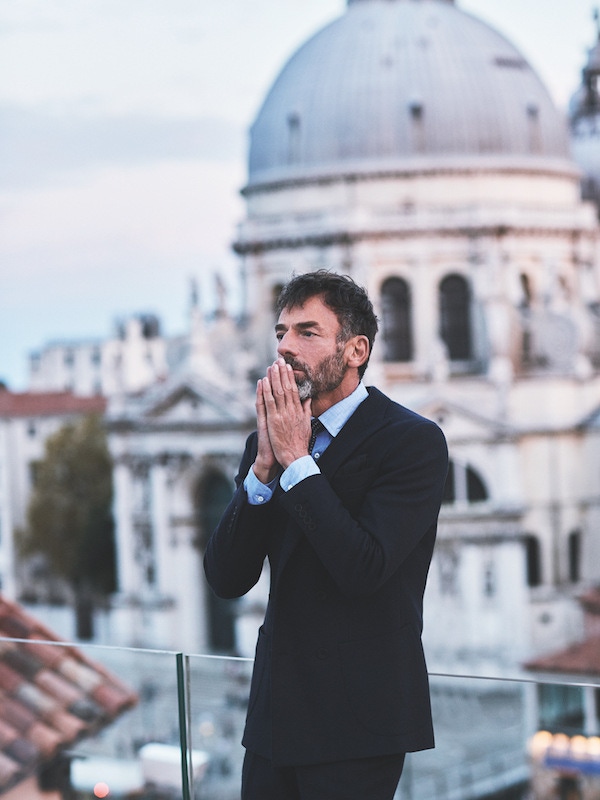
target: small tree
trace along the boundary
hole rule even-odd
[[[90,415],[64,426],[47,440],[44,457],[35,470],[35,483],[28,509],[26,529],[18,535],[18,544],[21,555],[26,556],[42,553],[53,574],[67,582],[74,592],[77,614],[77,626],[79,638],[92,638],[92,612],[95,598],[106,596],[115,590],[115,567],[114,524],[112,514],[112,463],[101,419],[96,415]]]

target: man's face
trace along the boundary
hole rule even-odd
[[[301,399],[313,399],[334,393],[340,386],[348,370],[345,354],[345,345],[338,341],[340,325],[334,312],[325,305],[319,296],[308,299],[303,306],[285,309],[281,313],[275,329],[278,342],[277,353],[292,366]]]

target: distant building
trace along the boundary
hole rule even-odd
[[[17,585],[14,545],[14,530],[25,527],[28,502],[35,482],[35,466],[43,458],[46,439],[64,425],[86,414],[94,413],[102,415],[106,408],[106,401],[101,397],[80,397],[68,392],[30,392],[16,393],[0,389],[0,591],[13,600],[24,588]],[[40,600],[45,599],[43,586],[40,585]]]
[[[30,391],[69,391],[82,396],[101,395],[107,397],[113,395],[140,391],[165,376],[168,370],[167,361],[168,341],[161,335],[159,319],[154,314],[139,314],[117,322],[115,335],[107,339],[52,342],[30,355]]]
[[[305,42],[282,69],[251,127],[248,182],[243,192],[248,207],[234,245],[243,262],[256,345],[266,363],[272,338],[273,297],[292,272],[324,267],[346,272],[368,288],[383,325],[367,378],[400,402],[440,421],[450,443],[451,467],[426,602],[425,642],[431,666],[494,672],[514,668],[523,658],[580,636],[582,620],[574,595],[600,579],[599,507],[600,305],[599,230],[593,205],[580,201],[580,172],[570,156],[567,125],[531,66],[506,38],[448,0],[349,0],[346,13]]]

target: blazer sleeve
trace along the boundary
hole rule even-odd
[[[204,556],[204,568],[206,577],[210,586],[219,597],[230,599],[243,596],[256,584],[260,577],[267,552],[267,547],[272,519],[275,506],[272,500],[263,506],[249,505],[243,482],[257,454],[256,434],[252,434],[247,441],[245,451],[235,480],[236,490],[217,527],[210,537]]]
[[[447,446],[442,432],[434,422],[420,418],[407,429],[402,423],[385,426],[368,445],[368,454],[373,467],[366,472],[363,485],[354,489],[362,497],[355,508],[353,497],[344,498],[336,492],[325,475],[310,476],[279,497],[280,501],[307,538],[342,593],[348,596],[366,595],[377,592],[415,550],[430,531],[434,533],[441,502],[448,464]]]

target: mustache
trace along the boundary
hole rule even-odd
[[[289,358],[284,358],[285,362],[292,367],[293,370],[300,371],[307,373],[308,372],[305,364],[294,359],[287,357]]]

